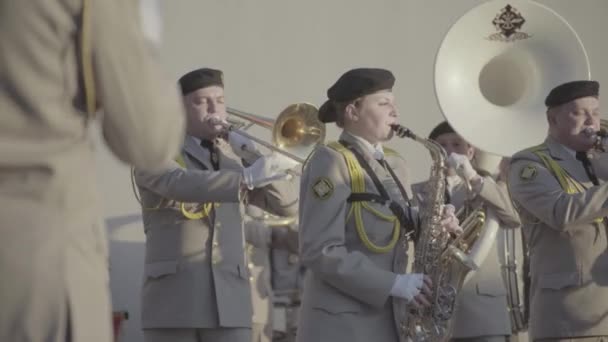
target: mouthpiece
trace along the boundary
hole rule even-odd
[[[606,152],[605,141],[606,143],[606,138],[608,138],[608,133],[605,129],[601,129],[598,131],[593,133],[593,136],[595,141],[594,145],[594,149],[600,152]]]
[[[416,135],[408,128],[398,124],[393,124],[392,126],[391,124],[391,128],[399,137],[403,138],[407,137],[415,140],[416,139]]]

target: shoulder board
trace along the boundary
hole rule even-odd
[[[331,141],[333,142],[329,142],[325,145],[328,147],[339,152],[342,152],[347,150],[347,148],[339,142],[337,141]]]
[[[181,153],[174,159],[182,168],[186,168],[186,166],[184,158],[182,154]]]
[[[539,158],[538,153],[543,153],[549,150],[545,143],[543,143],[538,145],[522,150],[514,154],[511,158],[511,163],[512,163],[518,160],[525,160],[536,161],[536,162],[540,161],[540,156]]]
[[[525,149],[521,152],[536,152],[542,150],[547,149],[547,147],[545,143],[541,143],[541,144]]]
[[[322,145],[318,145],[310,152],[304,161],[302,165],[302,169],[303,168],[307,165],[309,161],[312,157]]]

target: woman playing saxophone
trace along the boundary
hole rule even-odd
[[[411,192],[406,162],[397,152],[383,146],[395,134],[390,126],[397,123],[398,114],[392,89],[395,79],[390,71],[382,69],[355,69],[347,72],[327,91],[328,99],[319,109],[319,119],[324,122],[335,122],[342,130],[339,140],[316,149],[303,167],[300,204],[300,259],[309,272],[305,280],[297,341],[365,342],[372,341],[406,342],[404,303],[419,307],[431,305],[427,297],[432,285],[424,274],[406,274],[408,237],[419,227],[416,210],[410,206]],[[453,212],[445,211],[440,224],[448,230],[458,230],[458,222]]]

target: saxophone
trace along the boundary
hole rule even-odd
[[[470,210],[461,222],[462,232],[458,237],[454,237],[439,224],[442,219],[446,181],[446,151],[434,141],[417,136],[409,129],[400,125],[392,125],[393,130],[399,137],[412,139],[422,144],[430,153],[432,160],[431,170],[426,192],[428,196],[419,211],[421,223],[414,253],[412,272],[426,274],[432,282],[430,301],[432,305],[422,308],[410,306],[408,319],[406,323],[408,336],[415,342],[441,342],[449,340],[451,336],[454,310],[457,296],[469,272],[478,268],[487,254],[490,244],[485,242],[495,239],[498,226],[487,230],[487,222],[497,222],[492,212],[485,211],[482,205]]]

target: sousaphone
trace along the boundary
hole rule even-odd
[[[546,6],[532,1],[520,0],[492,0],[475,7],[462,16],[450,29],[445,36],[436,55],[434,80],[437,99],[443,115],[457,133],[481,150],[480,161],[486,171],[495,172],[501,156],[510,156],[516,152],[542,143],[547,135],[548,126],[545,112],[544,99],[552,88],[565,82],[590,78],[590,66],[584,46],[576,33],[563,17]],[[526,330],[526,319],[520,294],[518,267],[514,256],[516,245],[515,229],[504,229],[504,246],[499,245],[504,253],[503,275],[507,284],[509,308],[514,331]],[[499,225],[494,213],[486,207],[484,220],[468,256],[477,265],[481,265],[491,250],[497,236]]]
[[[590,67],[587,54],[579,37],[566,20],[553,10],[544,5],[532,1],[520,0],[494,0],[482,4],[469,11],[454,24],[445,36],[436,56],[435,67],[435,89],[438,102],[444,116],[458,133],[479,149],[502,156],[510,156],[517,151],[542,143],[547,133],[544,99],[552,88],[564,82],[590,78]]]

